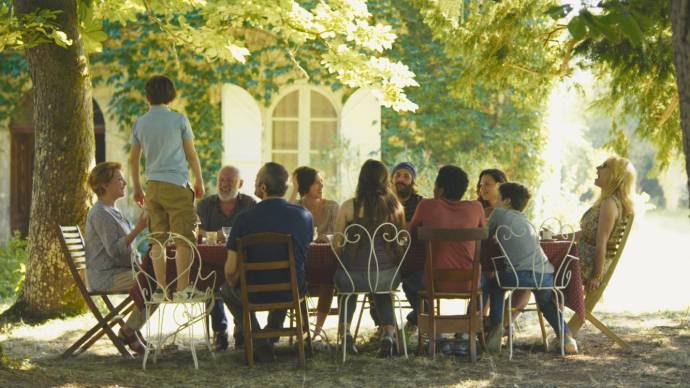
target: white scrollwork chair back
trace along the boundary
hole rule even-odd
[[[343,304],[345,311],[343,317],[347,316],[347,301],[350,297],[362,294],[390,294],[394,299],[399,311],[402,323],[402,306],[396,294],[400,272],[410,247],[411,241],[410,233],[404,229],[399,230],[392,222],[381,223],[371,234],[363,225],[354,223],[347,226],[343,232],[335,233],[331,241],[331,247],[340,267],[348,278],[351,286],[350,291],[344,290],[338,290],[338,295],[345,298]],[[369,248],[367,263],[368,290],[357,290],[349,266],[342,254],[348,245],[356,247],[360,244],[368,244]],[[377,238],[381,238],[384,243],[397,244],[403,253],[395,267],[394,275],[388,285],[382,284],[383,288],[380,288],[380,262],[376,247]],[[402,339],[405,357],[407,357],[407,349],[403,334]],[[346,362],[346,346],[342,346],[343,350],[343,362]],[[345,343],[345,333],[343,329],[342,342]]]
[[[499,287],[509,291],[508,304],[509,334],[509,358],[512,359],[513,350],[512,311],[512,291],[520,289],[525,290],[551,290],[555,296],[558,315],[559,326],[558,330],[561,343],[561,352],[564,356],[564,326],[562,306],[565,300],[563,291],[568,285],[571,279],[571,272],[570,265],[576,258],[570,254],[571,249],[574,242],[574,233],[572,233],[572,226],[559,223],[558,232],[563,235],[569,230],[569,244],[564,257],[559,266],[554,272],[553,284],[544,284],[544,275],[547,263],[543,260],[541,255],[533,254],[531,260],[531,268],[533,285],[520,284],[520,279],[516,269],[506,249],[507,243],[512,240],[522,238],[533,239],[537,247],[541,250],[538,232],[530,222],[522,220],[509,226],[510,225],[501,225],[496,229],[495,238],[503,255],[491,258]],[[499,261],[505,262],[505,272],[515,280],[515,284],[502,284],[501,277],[497,275],[500,272]]]
[[[214,298],[213,284],[215,284],[216,272],[210,272],[207,276],[202,275],[203,262],[196,245],[182,235],[170,232],[147,234],[137,242],[137,248],[142,248],[145,244],[149,243],[149,253],[153,251],[154,245],[162,252],[164,259],[164,269],[168,261],[176,261],[175,256],[168,256],[167,248],[176,244],[183,244],[187,246],[191,258],[185,268],[173,279],[165,280],[166,284],[162,284],[157,280],[155,275],[146,271],[138,260],[132,260],[132,270],[138,287],[144,302],[146,317],[146,336],[149,340],[142,362],[142,368],[146,369],[147,360],[151,350],[155,350],[154,357],[155,362],[166,340],[170,338],[175,339],[178,333],[185,329],[189,330],[190,349],[192,353],[195,368],[198,369],[198,361],[195,348],[193,326],[209,314]],[[176,287],[177,280],[184,276],[189,276],[196,259],[198,271],[190,279],[189,283],[197,292],[185,298],[171,298]],[[177,327],[172,333],[163,335],[163,319],[167,305],[173,306],[172,316]],[[152,327],[150,317],[155,311],[159,312],[155,336],[151,337]],[[204,329],[205,344],[214,357],[206,325],[202,325]],[[163,291],[159,298],[154,298],[154,292],[157,288]],[[208,280],[208,287],[200,290],[200,285]],[[180,309],[182,314],[177,314]]]

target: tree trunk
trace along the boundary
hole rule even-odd
[[[74,44],[64,49],[54,44],[43,44],[26,50],[33,87],[34,122],[36,129],[32,200],[29,229],[28,251],[29,257],[26,278],[17,300],[14,311],[29,319],[41,319],[80,311],[84,306],[65,263],[59,240],[58,225],[83,225],[86,217],[88,196],[85,185],[89,168],[94,156],[94,145],[91,83],[88,64],[78,30],[77,0],[15,0],[15,6],[18,14],[27,13],[40,9],[59,10],[58,23]]]
[[[670,4],[670,14],[672,26],[672,43],[674,54],[674,61],[679,97],[679,102],[681,122],[683,150],[685,157],[685,164],[687,179],[687,187],[690,195],[690,18],[690,0],[669,0]]]

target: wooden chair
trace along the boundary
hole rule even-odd
[[[626,350],[632,350],[629,344],[619,337],[614,332],[598,319],[594,316],[592,312],[602,296],[616,268],[626,243],[634,220],[634,216],[630,216],[623,218],[613,230],[607,245],[606,259],[611,260],[611,263],[607,271],[603,276],[602,281],[598,289],[586,295],[585,300],[585,304],[586,320],[589,321],[603,333]],[[576,335],[584,323],[577,315],[574,315],[568,323],[572,333]]]
[[[129,358],[134,358],[122,340],[116,334],[113,330],[113,326],[118,324],[122,327],[124,323],[123,317],[134,309],[133,301],[126,291],[88,291],[85,282],[85,243],[80,228],[76,226],[60,226],[60,239],[65,261],[76,285],[92,315],[96,318],[97,323],[62,354],[64,358],[82,353],[90,347],[105,334],[111,340],[122,356]],[[108,310],[105,315],[100,311],[92,297],[100,297]],[[116,306],[109,299],[113,296],[126,296],[126,298]]]
[[[481,334],[482,345],[484,345],[483,317],[481,311],[482,299],[482,290],[479,284],[481,273],[480,254],[481,240],[488,238],[488,229],[484,228],[450,229],[435,229],[421,226],[418,230],[418,239],[426,241],[426,258],[425,267],[426,289],[420,292],[420,307],[418,311],[418,327],[419,331],[418,348],[421,355],[423,351],[423,334],[427,334],[429,338],[429,352],[434,358],[436,351],[436,339],[438,334],[447,333],[467,332],[469,336],[470,359],[473,363],[477,360],[476,335]],[[435,269],[433,265],[434,257],[432,242],[450,242],[475,241],[475,253],[471,269]],[[444,299],[462,299],[470,301],[466,314],[441,315],[440,302]],[[467,292],[441,292],[436,290],[436,282],[471,282],[471,289]],[[430,308],[425,312],[425,300]]]
[[[307,309],[305,298],[299,294],[297,281],[292,237],[288,234],[270,233],[257,233],[237,239],[241,295],[243,310],[243,325],[245,344],[245,361],[250,366],[254,366],[254,358],[253,339],[266,339],[283,336],[295,336],[297,340],[299,362],[300,366],[305,367],[305,357],[304,336],[306,332],[309,354],[312,350],[312,345],[308,319],[306,319]],[[290,310],[294,317],[295,326],[292,325],[292,319],[289,327],[280,329],[263,329],[253,328],[251,322],[251,314],[261,311],[285,310]],[[253,245],[285,245],[289,256],[282,258],[264,258],[260,261],[247,261],[247,249]],[[276,270],[289,270],[289,282],[269,284],[247,284],[247,272],[273,271]],[[284,292],[290,291],[292,295],[291,301],[268,303],[253,303],[249,301],[249,294],[257,293]]]

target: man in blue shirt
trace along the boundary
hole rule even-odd
[[[236,347],[242,344],[242,305],[240,296],[237,245],[237,238],[257,233],[270,232],[288,234],[292,235],[297,280],[300,293],[305,292],[305,260],[309,245],[313,239],[313,222],[311,214],[301,206],[289,203],[283,197],[287,189],[288,172],[282,165],[271,162],[264,165],[257,174],[255,186],[255,195],[263,200],[254,208],[242,213],[237,217],[227,243],[228,254],[225,269],[227,284],[222,287],[221,294],[234,318]],[[247,252],[247,261],[257,261],[288,256],[284,246],[271,244],[263,246],[255,246]],[[289,270],[276,270],[269,272],[263,271],[260,278],[251,272],[247,273],[247,282],[251,284],[264,284],[289,282]],[[290,292],[249,294],[250,301],[254,303],[269,303],[289,300],[291,296]],[[275,359],[272,341],[257,341],[255,355],[258,361],[271,361]],[[266,328],[282,328],[288,310],[269,312]],[[252,327],[260,328],[256,316],[252,313]]]

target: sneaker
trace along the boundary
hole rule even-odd
[[[578,354],[578,349],[576,340],[573,338],[571,334],[567,333],[565,336],[564,341],[564,350],[565,354],[574,355],[574,354]]]
[[[196,296],[201,294],[191,285],[186,286],[183,290],[176,291],[173,295],[173,301],[187,301],[192,299]]]
[[[166,298],[164,291],[161,288],[157,287],[153,293],[151,298],[152,302],[163,302]]]
[[[345,341],[345,345],[348,353],[354,354],[358,354],[358,350],[355,345],[355,342],[353,336],[349,333],[347,333],[346,336]]]
[[[228,335],[226,331],[221,331],[223,332],[214,332],[214,346],[216,351],[226,351],[229,345]]]
[[[487,350],[490,352],[498,354],[501,350],[502,341],[503,333],[503,326],[499,325],[490,331],[488,335],[486,340]]]
[[[389,333],[384,333],[380,340],[380,347],[379,351],[378,356],[384,358],[388,358],[393,356],[394,343],[393,334]]]

